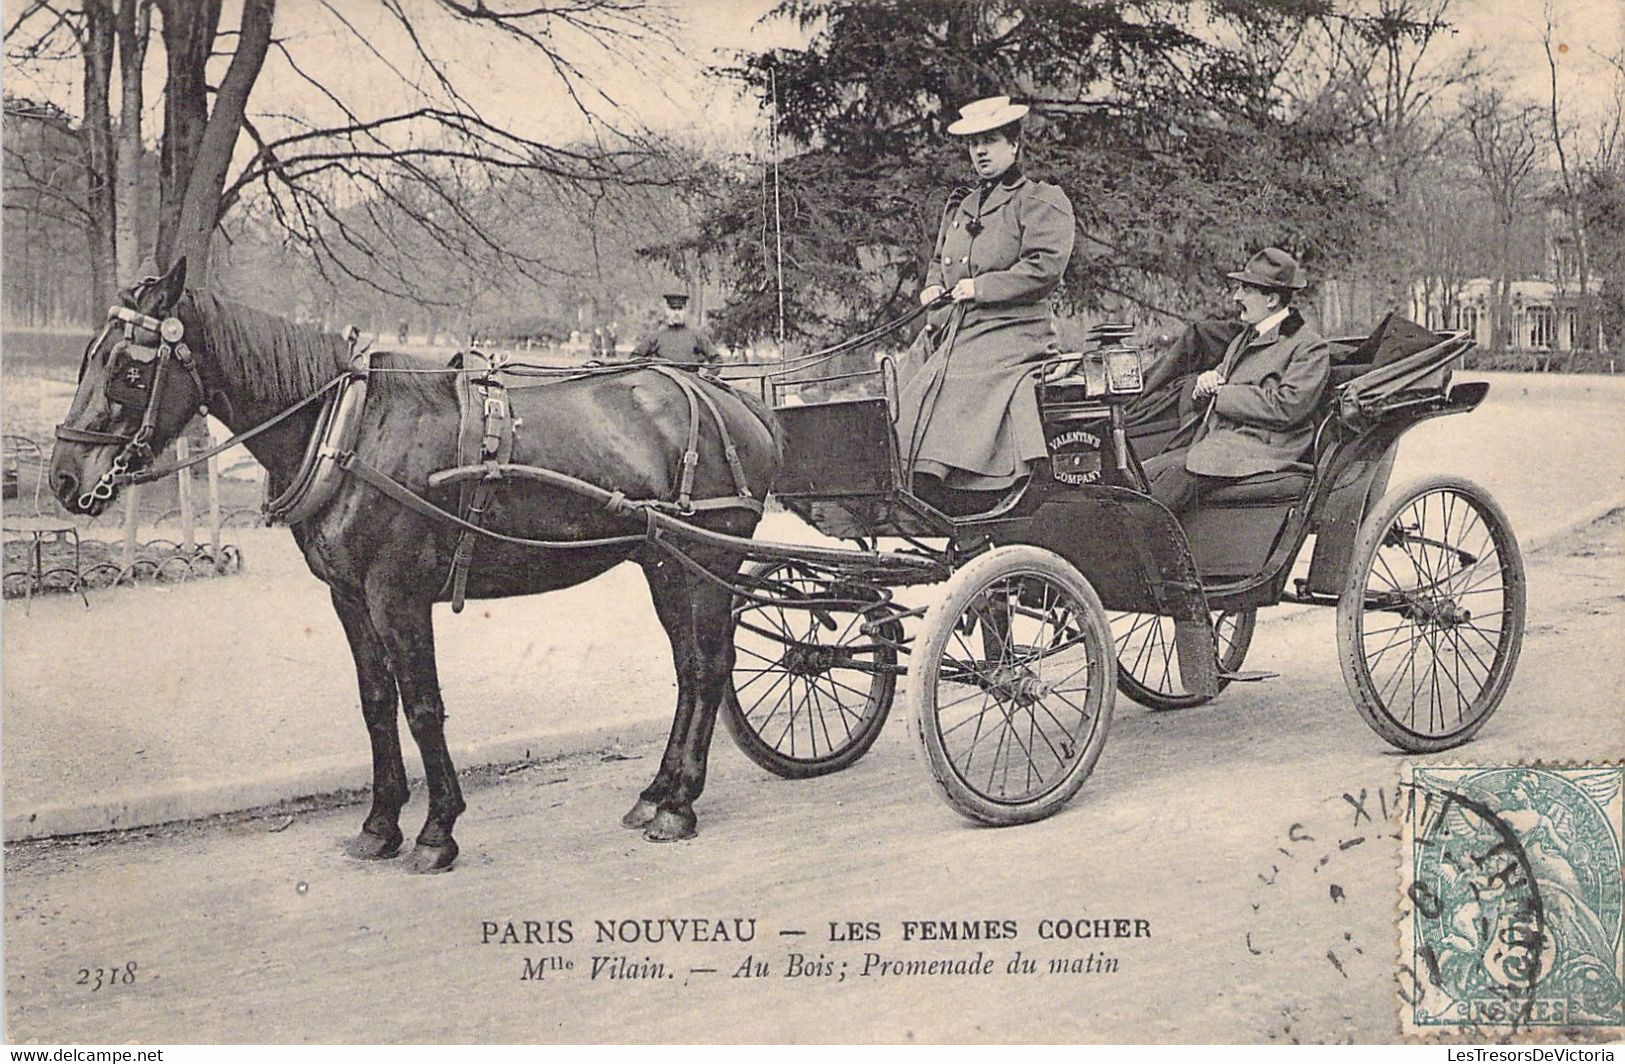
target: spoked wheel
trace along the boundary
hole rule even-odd
[[[1115,665],[1110,627],[1095,591],[1077,569],[1056,554],[1033,546],[1002,546],[980,556],[953,575],[942,598],[926,614],[913,657],[908,697],[934,778],[945,801],[967,817],[988,824],[1014,824],[1043,818],[1059,810],[1079,789],[1092,771],[1107,738],[1114,699]]]
[[[1338,643],[1343,674],[1360,714],[1377,733],[1399,749],[1414,753],[1435,752],[1467,742],[1484,724],[1503,698],[1522,645],[1527,587],[1521,556],[1504,512],[1480,486],[1459,477],[1437,477],[1406,486],[1387,494],[1363,524],[1337,614]]]
[[[1154,710],[1173,710],[1191,708],[1205,704],[1214,696],[1188,693],[1180,673],[1175,642],[1175,621],[1171,618],[1152,614],[1118,613],[1110,616],[1116,651],[1118,690],[1133,700]],[[1212,623],[1218,643],[1220,671],[1235,672],[1241,667],[1249,650],[1256,623],[1256,608],[1234,611],[1217,611],[1212,614]],[[1230,682],[1222,677],[1218,684],[1221,692]]]
[[[746,572],[764,582],[763,596],[790,601],[806,601],[813,609],[739,599],[736,604],[736,665],[722,704],[722,721],[743,753],[760,767],[788,779],[809,778],[843,769],[862,757],[877,739],[893,702],[903,630],[891,606],[875,604],[812,567],[798,563],[755,563]]]

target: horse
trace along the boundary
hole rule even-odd
[[[183,258],[163,275],[126,292],[102,333],[87,346],[72,404],[58,432],[49,467],[50,488],[69,511],[96,515],[110,505],[120,485],[177,435],[201,407],[237,434],[262,429],[244,444],[264,468],[273,493],[290,486],[319,418],[316,393],[351,368],[351,345],[342,338],[186,288]],[[395,858],[404,842],[398,819],[409,794],[396,719],[401,710],[422,757],[429,795],[426,819],[405,862],[412,873],[444,872],[458,857],[453,826],[466,807],[446,744],[431,606],[448,598],[448,574],[462,528],[346,475],[328,504],[289,527],[312,573],[326,584],[353,656],[373,766],[371,808],[345,851],[359,859]],[[575,586],[626,560],[641,566],[674,659],[678,693],[669,739],[655,776],[621,821],[654,842],[686,839],[698,830],[693,803],[703,790],[715,717],[734,664],[732,595],[729,585],[745,557],[736,544],[710,536],[674,555],[645,534],[644,522],[562,486],[507,483],[489,504],[483,527],[510,539],[480,536],[466,575],[466,595],[474,599],[534,594]],[[702,529],[742,538],[752,535],[782,459],[783,442],[772,414],[761,402],[717,385],[673,379],[677,371],[640,367],[557,378],[537,387],[509,389],[517,423],[512,462],[556,471],[640,500],[672,500],[688,467],[695,498],[716,500],[737,492],[729,468],[750,486],[745,505],[695,506],[688,520]],[[376,353],[353,453],[406,489],[448,511],[457,509],[457,487],[430,488],[429,474],[456,465],[459,407],[451,374],[399,353]],[[160,358],[144,402],[117,390],[118,374],[130,372],[130,345],[142,340],[167,356],[157,331],[179,356]],[[684,463],[693,420],[693,387],[708,392],[716,418],[699,426],[697,468]],[[512,539],[581,542],[580,547],[537,548]],[[722,421],[737,453],[726,453]]]

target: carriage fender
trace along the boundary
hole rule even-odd
[[[1217,693],[1218,656],[1205,596],[1183,531],[1174,516],[1156,500],[1131,489],[1107,485],[1087,485],[1067,489],[1045,500],[1029,518],[1016,520],[994,537],[997,542],[1026,543],[1054,551],[1078,569],[1096,590],[1106,610],[1161,614],[1174,619],[1181,672],[1192,693]]]
[[[1335,596],[1343,592],[1356,541],[1366,514],[1372,511],[1387,490],[1401,435],[1424,420],[1472,411],[1483,401],[1489,389],[1488,382],[1463,382],[1450,389],[1446,404],[1421,415],[1403,418],[1371,432],[1366,452],[1342,469],[1327,490],[1318,510],[1313,551],[1306,586],[1314,594]]]

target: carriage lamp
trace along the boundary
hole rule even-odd
[[[1112,394],[1136,394],[1142,391],[1144,385],[1140,350],[1135,348],[1121,347],[1108,349],[1104,353],[1105,372],[1107,389]]]
[[[1084,399],[1100,399],[1115,396],[1131,396],[1139,394],[1144,386],[1141,354],[1138,349],[1129,347],[1110,347],[1078,354],[1065,355],[1047,366],[1043,376],[1044,383],[1054,385],[1083,385]]]

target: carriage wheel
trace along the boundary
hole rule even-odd
[[[744,754],[760,767],[788,779],[810,778],[843,769],[862,757],[875,742],[890,711],[896,686],[897,650],[903,638],[901,622],[889,616],[890,607],[808,610],[741,600],[736,603],[736,665],[722,704],[722,721]],[[746,573],[770,582],[769,594],[787,599],[832,597],[832,583],[815,570],[797,563],[754,563]],[[873,634],[865,633],[864,625],[879,620]]]
[[[1004,825],[1041,819],[1061,809],[1087,779],[1105,744],[1114,700],[1116,666],[1109,623],[1095,591],[1077,569],[1052,552],[1031,546],[1001,546],[976,558],[949,579],[944,597],[927,612],[913,655],[908,697],[931,769],[943,797],[955,809],[975,821]]]
[[[1175,641],[1175,624],[1172,618],[1153,614],[1119,613],[1110,615],[1118,663],[1117,680],[1118,690],[1131,699],[1154,710],[1164,711],[1191,708],[1205,704],[1216,696],[1192,694],[1186,691],[1179,669]],[[1250,647],[1256,623],[1256,609],[1249,608],[1235,611],[1217,611],[1212,614],[1212,623],[1218,643],[1220,672],[1235,672],[1240,668]],[[1229,684],[1228,680],[1220,678],[1218,683],[1220,692]]]
[[[1355,547],[1347,583],[1338,605],[1337,630],[1342,671],[1357,708],[1368,724],[1389,743],[1411,754],[1433,752],[1464,744],[1482,727],[1503,697],[1521,649],[1526,603],[1526,582],[1521,556],[1504,512],[1480,486],[1459,477],[1436,477],[1402,487],[1386,495],[1365,521]]]

